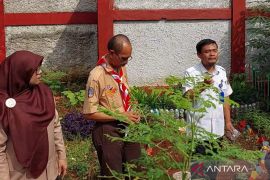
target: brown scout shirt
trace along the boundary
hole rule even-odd
[[[101,106],[105,107],[105,108],[113,111],[117,110],[120,112],[125,112],[122,100],[121,94],[118,83],[114,80],[112,76],[109,72],[113,70],[111,66],[107,64],[106,68],[105,68],[100,65],[96,66],[90,73],[88,79],[88,81],[86,87],[86,92],[84,104],[83,109],[83,113],[85,114],[89,114],[93,113],[98,112],[98,107]],[[126,86],[128,89],[127,80],[126,68],[122,67],[123,73],[122,81]]]

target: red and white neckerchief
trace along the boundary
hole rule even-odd
[[[130,111],[131,106],[130,105],[130,96],[127,88],[123,82],[122,83],[123,77],[123,72],[121,67],[119,74],[113,70],[109,71],[108,71],[116,82],[118,83],[121,94],[123,104],[125,111]],[[97,65],[100,65],[105,69],[107,65],[107,62],[105,58],[103,57],[98,60]]]

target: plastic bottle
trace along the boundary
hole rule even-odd
[[[183,119],[184,117],[184,109],[179,109],[179,119]]]
[[[156,109],[158,108],[154,109],[154,111],[156,115],[160,115],[160,113],[158,109]]]
[[[174,115],[175,119],[179,119],[180,114],[178,109],[175,109],[174,111]]]

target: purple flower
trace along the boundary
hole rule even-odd
[[[92,130],[95,124],[95,121],[87,120],[83,117],[82,113],[74,112],[66,114],[61,122],[63,134],[66,140],[72,140],[78,136],[84,139],[90,137]]]

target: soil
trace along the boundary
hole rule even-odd
[[[252,151],[259,150],[260,150],[261,146],[261,145],[257,143],[257,137],[255,136],[251,136],[251,137],[247,135],[243,134],[241,134],[238,138],[235,143],[238,145],[239,145],[243,148],[249,150],[254,150]]]
[[[67,114],[73,112],[82,112],[82,105],[72,106],[70,104],[67,98],[66,98],[62,96],[55,96],[56,107],[59,114],[59,117],[63,117]]]

